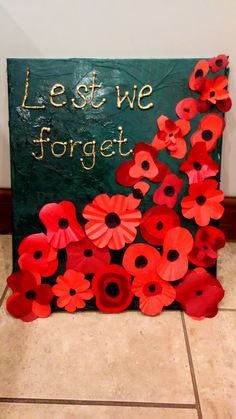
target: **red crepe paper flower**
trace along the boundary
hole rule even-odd
[[[128,209],[128,197],[121,195],[115,195],[110,198],[107,194],[100,194],[94,199],[92,203],[87,205],[84,209],[83,214],[84,218],[90,221],[85,226],[86,235],[91,239],[96,247],[103,248],[107,246],[111,249],[118,250],[123,248],[125,244],[133,242],[137,233],[136,227],[140,224],[141,218],[141,212],[135,209]]]
[[[78,222],[76,216],[76,209],[73,203],[68,201],[63,201],[58,204],[54,203],[50,203],[43,206],[43,207],[40,211],[39,216],[41,221],[45,226],[47,230],[47,238],[52,247],[59,249],[66,247],[69,243],[81,240],[85,236],[82,228]]]
[[[196,65],[193,72],[191,73],[189,81],[189,86],[191,90],[196,91],[201,91],[202,88],[205,80],[205,78],[209,71],[209,65],[208,61],[204,60],[200,60]]]
[[[90,287],[90,282],[84,278],[84,274],[81,272],[77,272],[70,269],[65,272],[63,276],[58,276],[56,282],[58,283],[52,287],[53,294],[60,298],[57,299],[57,306],[61,308],[64,307],[66,311],[70,312],[74,312],[78,309],[83,309],[86,305],[85,300],[89,300],[93,297],[93,293]]]
[[[229,93],[227,89],[228,82],[228,78],[226,76],[220,75],[213,79],[209,79],[205,80],[203,88],[201,92],[200,100],[209,102],[212,105],[216,105],[219,111],[224,112],[228,111],[231,107],[232,103],[231,104],[231,99],[229,97]]]
[[[99,310],[108,313],[116,313],[124,311],[131,303],[133,298],[133,295],[131,291],[131,277],[129,273],[124,270],[120,265],[110,265],[104,266],[101,270],[97,272],[93,278],[92,283],[92,289],[96,298],[96,304]]]
[[[207,145],[203,142],[196,142],[192,149],[189,152],[187,160],[183,161],[180,167],[180,170],[186,173],[189,179],[189,184],[196,183],[201,183],[205,179],[214,176],[218,173],[219,169],[219,165],[211,158],[207,151]]]
[[[128,197],[128,209],[136,209],[140,204],[142,200],[149,190],[150,188],[149,184],[145,183],[147,182],[140,181],[135,184],[132,192]]]
[[[183,158],[186,153],[187,149],[186,143],[183,137],[187,135],[191,128],[190,123],[186,120],[180,119],[174,122],[162,114],[158,119],[157,123],[159,130],[154,138],[152,142],[152,146],[156,148],[157,150],[161,150],[167,148],[169,151],[171,156],[177,158]]]
[[[172,208],[175,206],[178,196],[178,195],[182,188],[183,183],[183,179],[178,178],[175,174],[168,174],[161,185],[155,192],[153,196],[153,201],[157,204],[162,205],[166,205],[170,208]]]
[[[154,271],[149,273],[140,275],[135,277],[132,284],[132,291],[139,299],[139,305],[140,309],[143,313],[147,315],[154,316],[158,314],[162,311],[164,306],[168,306],[174,301],[176,293],[175,289],[168,283],[160,278]]]
[[[224,211],[224,207],[220,203],[224,198],[224,193],[220,190],[218,190],[218,182],[212,179],[208,179],[203,182],[204,183],[198,184],[195,183],[189,186],[189,195],[183,198],[181,202],[182,210],[184,217],[190,219],[194,218],[196,223],[201,226],[205,226],[209,224],[210,219],[219,220],[222,216]]]
[[[163,253],[157,265],[157,272],[161,278],[167,281],[174,281],[179,279],[183,277],[186,273],[188,269],[188,255],[192,249],[193,245],[193,239],[191,233],[187,229],[180,227],[176,227],[169,230],[166,235],[164,239],[163,246]]]
[[[182,119],[189,120],[193,119],[198,113],[198,102],[196,99],[192,98],[186,98],[178,102],[178,103],[176,107],[176,113],[178,117]]]
[[[109,251],[107,247],[101,249],[95,246],[92,241],[85,237],[79,242],[69,244],[66,250],[67,252],[67,258],[66,269],[71,269],[78,272],[82,272],[85,274],[93,274],[104,266],[110,263],[110,255]]]
[[[222,231],[215,227],[211,226],[207,226],[199,229],[196,234],[193,248],[189,255],[189,259],[193,264],[204,267],[210,267],[216,264],[217,257],[217,253],[220,248],[224,247],[225,243],[225,237]]]
[[[201,319],[206,317],[211,318],[217,314],[218,310],[217,306],[222,299],[224,295],[224,290],[219,282],[215,277],[210,274],[206,272],[199,272],[195,271],[189,271],[185,277],[183,278],[183,282],[179,284],[176,288],[176,299],[181,305],[187,314],[195,318]]]
[[[210,69],[213,73],[215,73],[226,68],[228,65],[229,61],[227,56],[223,54],[216,56],[208,60],[209,65]]]
[[[205,142],[207,151],[212,151],[216,147],[217,141],[222,135],[225,125],[223,117],[216,113],[212,113],[207,115],[202,118],[199,124],[198,130],[192,135],[190,140],[192,146],[199,142]]]
[[[155,271],[158,261],[160,257],[160,253],[153,247],[149,245],[142,243],[136,243],[129,246],[126,250],[124,254],[123,261],[123,265],[126,270],[132,275],[136,275],[144,273],[147,273],[151,271]]]
[[[30,235],[22,240],[18,249],[18,252],[20,256],[18,262],[21,269],[33,272],[36,272],[45,277],[53,275],[56,271],[58,267],[57,250],[51,247],[52,246],[48,243],[46,235],[43,233],[39,233]]]
[[[164,206],[154,206],[145,212],[142,219],[140,226],[140,231],[142,236],[144,240],[153,245],[158,246],[162,245],[165,236],[168,230],[172,228],[180,225],[180,220],[178,214],[174,210]]]
[[[21,270],[12,274],[7,280],[8,286],[12,289],[13,293],[7,300],[6,306],[9,313],[13,316],[27,322],[34,320],[38,317],[44,318],[49,316],[51,312],[50,303],[53,297],[51,289],[48,284],[41,284],[41,278],[39,274]]]

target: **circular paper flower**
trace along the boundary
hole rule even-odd
[[[192,249],[193,245],[193,239],[191,233],[187,229],[180,227],[176,227],[169,230],[166,235],[164,239],[163,248],[163,253],[158,263],[157,268],[157,272],[161,278],[167,281],[174,281],[179,279],[183,277],[186,273],[188,269],[188,255]]]
[[[226,68],[229,62],[228,58],[226,55],[222,54],[215,57],[214,57],[208,60],[209,65],[210,69],[213,73],[215,73]]]
[[[153,201],[157,204],[162,205],[166,205],[170,208],[172,208],[175,206],[178,196],[178,195],[182,188],[183,182],[183,180],[179,178],[174,174],[171,173],[166,176],[163,182],[160,187],[156,190],[153,196]]]
[[[217,141],[222,135],[222,134],[225,124],[224,120],[220,115],[215,113],[212,113],[207,115],[202,118],[199,124],[198,130],[192,135],[190,140],[191,142],[192,147],[193,146],[198,142],[205,142],[207,151],[211,151],[215,148]]]
[[[204,183],[198,184],[195,183],[189,186],[189,195],[183,198],[181,202],[182,210],[184,217],[189,219],[194,218],[196,223],[201,226],[205,226],[209,224],[210,219],[219,220],[222,216],[224,211],[224,207],[219,203],[224,200],[224,195],[222,191],[217,189],[218,187],[218,182],[212,179],[208,179],[203,182]]]
[[[225,238],[223,232],[217,228],[212,226],[207,226],[199,229],[196,234],[193,248],[189,255],[189,259],[193,264],[204,267],[209,267],[213,266],[216,262],[217,258],[217,251],[225,245]]]
[[[189,120],[193,119],[198,113],[198,102],[196,99],[192,98],[186,98],[178,102],[178,103],[176,107],[176,113],[178,117],[182,119]]]
[[[130,274],[125,271],[122,266],[116,265],[107,265],[97,272],[93,278],[92,283],[92,289],[96,298],[96,304],[99,310],[108,313],[114,313],[123,311],[131,304],[133,297],[130,284],[131,278]]]
[[[66,311],[71,312],[75,312],[77,308],[80,309],[85,308],[86,304],[84,300],[89,300],[93,297],[93,293],[90,287],[90,282],[84,278],[84,274],[70,269],[65,272],[63,276],[58,276],[56,282],[58,283],[52,287],[53,294],[59,297],[57,300],[57,306],[61,308],[64,307]]]
[[[209,273],[196,271],[189,271],[185,277],[183,278],[183,282],[179,284],[176,288],[176,299],[181,305],[188,315],[201,319],[202,318],[209,317],[209,318],[213,317],[217,314],[218,310],[217,306],[222,299],[224,295],[224,291],[221,285],[217,279]]]
[[[56,271],[58,267],[57,250],[51,247],[52,246],[48,243],[46,235],[42,233],[34,234],[27,237],[22,240],[18,249],[18,252],[20,256],[18,262],[21,269],[33,272],[36,272],[45,277],[53,275]]]
[[[196,142],[192,149],[190,151],[188,155],[187,160],[183,161],[180,167],[180,170],[186,173],[189,179],[189,184],[196,183],[201,183],[205,179],[214,176],[218,173],[219,169],[218,165],[210,156],[207,151],[206,143],[202,142]]]
[[[71,269],[78,272],[82,272],[85,274],[93,274],[104,266],[110,263],[110,255],[109,251],[107,247],[102,249],[95,246],[92,241],[85,237],[79,242],[69,244],[66,250],[67,252],[67,258],[66,269]]]
[[[160,256],[159,252],[153,247],[149,245],[142,243],[136,243],[129,246],[126,250],[124,254],[123,261],[123,266],[129,273],[133,275],[137,275],[143,273],[147,273],[151,271],[155,271],[158,260]]]
[[[110,198],[107,194],[100,194],[94,199],[92,203],[87,205],[84,209],[83,214],[84,218],[90,221],[85,226],[86,235],[91,239],[96,247],[103,248],[107,246],[112,249],[118,250],[123,248],[125,244],[133,242],[137,234],[136,227],[140,224],[141,218],[141,212],[135,209],[128,209],[128,197],[121,195],[115,195]]]
[[[84,233],[82,228],[78,222],[76,216],[76,209],[73,203],[68,201],[63,201],[58,204],[54,203],[45,204],[40,211],[39,216],[41,221],[45,226],[47,230],[47,238],[52,247],[59,249],[66,247],[70,242],[79,241],[84,237]]]
[[[13,293],[7,300],[6,304],[8,312],[15,317],[27,322],[34,320],[38,317],[44,318],[49,316],[51,312],[50,303],[53,297],[51,289],[48,284],[41,284],[41,278],[39,274],[21,270],[12,274],[7,280],[8,286],[12,289]]]
[[[154,316],[160,313],[164,306],[168,306],[174,301],[176,293],[174,288],[170,284],[163,280],[154,272],[149,273],[140,275],[135,277],[132,284],[132,290],[135,295],[139,298],[139,305],[140,309],[143,313],[147,315]]]
[[[165,236],[168,230],[172,228],[180,225],[179,217],[175,211],[164,206],[154,206],[145,212],[142,219],[140,226],[140,231],[142,236],[144,240],[153,245],[158,246],[162,245]]]
[[[135,184],[132,192],[128,197],[128,209],[136,209],[140,204],[142,200],[149,190],[150,188],[149,184],[143,181],[140,181]]]
[[[193,72],[191,73],[189,81],[189,86],[191,90],[196,91],[201,91],[202,88],[205,80],[205,76],[208,74],[209,70],[209,65],[208,61],[204,60],[200,60],[196,65]]]
[[[200,100],[203,101],[207,101],[212,105],[216,105],[216,106],[220,111],[225,112],[225,111],[230,109],[231,105],[231,101],[229,97],[229,93],[227,89],[228,83],[228,79],[226,76],[220,75],[213,79],[209,79],[205,80],[203,88],[201,93]]]

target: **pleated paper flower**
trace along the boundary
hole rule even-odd
[[[176,175],[171,173],[166,176],[161,185],[155,192],[153,196],[153,200],[155,204],[161,205],[165,205],[170,208],[172,208],[175,206],[178,196],[178,195],[182,188],[183,183],[183,179],[178,178]]]
[[[218,250],[223,247],[224,247],[225,243],[225,238],[223,232],[217,228],[212,226],[207,226],[199,229],[196,234],[193,248],[189,255],[189,260],[194,264],[198,266],[207,267],[211,267],[216,263]]]
[[[193,119],[198,113],[198,102],[196,99],[189,97],[191,98],[186,98],[182,100],[179,102],[178,103],[176,107],[176,113],[178,117],[182,119],[189,120]]]
[[[227,56],[223,54],[221,54],[216,57],[214,57],[208,60],[209,65],[210,69],[213,73],[215,73],[226,68],[228,65],[229,61]]]
[[[201,91],[202,88],[204,84],[205,78],[209,71],[209,64],[207,60],[200,60],[196,65],[193,71],[190,76],[189,82],[189,86],[191,90],[196,91]]]
[[[176,212],[172,209],[170,209],[165,206],[154,206],[145,212],[142,219],[140,226],[140,231],[142,236],[144,240],[153,245],[158,246],[162,245],[165,236],[169,229],[180,225],[180,221],[179,217]]]
[[[205,179],[214,176],[218,173],[219,169],[219,165],[211,158],[207,151],[206,143],[202,142],[196,142],[192,149],[190,151],[188,155],[187,160],[183,161],[180,167],[180,170],[186,173],[189,179],[189,184],[196,183],[201,183]]]
[[[198,130],[192,135],[190,140],[191,142],[192,147],[193,146],[198,142],[205,142],[207,151],[212,151],[216,146],[217,141],[222,135],[225,124],[224,120],[221,115],[214,113],[212,113],[207,115],[202,118],[199,124]]]
[[[226,76],[220,75],[213,79],[209,79],[205,80],[204,85],[201,92],[200,100],[202,101],[206,101],[212,105],[216,105],[216,106],[220,112],[226,112],[230,109],[232,104],[230,99],[228,90],[227,89],[228,83],[228,79]]]
[[[134,186],[132,193],[129,194],[128,199],[128,209],[135,209],[139,206],[142,201],[142,200],[149,190],[150,188],[149,184],[143,181],[139,181],[141,182],[137,182]]]
[[[151,271],[155,271],[158,261],[160,257],[160,253],[153,247],[149,245],[142,243],[136,243],[129,246],[126,250],[124,254],[123,261],[123,266],[130,274],[134,275],[138,275],[142,273],[147,273]]]

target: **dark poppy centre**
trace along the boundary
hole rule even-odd
[[[200,171],[202,167],[202,165],[198,162],[197,161],[193,163],[193,166],[196,171]]]
[[[215,91],[210,91],[210,98],[214,97],[215,95]]]
[[[85,257],[89,257],[93,256],[93,250],[91,249],[85,249],[84,251],[84,255]]]
[[[68,220],[65,218],[61,218],[60,220],[59,218],[58,224],[61,229],[65,229],[68,228],[69,224]]]
[[[76,294],[76,290],[74,288],[70,288],[69,292],[70,296],[74,296]]]
[[[106,215],[105,220],[106,225],[110,228],[114,228],[120,225],[120,218],[115,212],[111,212]]]
[[[198,78],[203,77],[203,73],[204,74],[202,69],[198,69],[195,73],[195,79]]]
[[[109,283],[108,283],[105,289],[107,294],[111,297],[113,298],[117,297],[120,293],[120,290],[118,284],[115,282],[111,282]]]
[[[35,251],[33,256],[35,260],[36,259],[37,260],[41,258],[43,254],[42,251]]]
[[[142,169],[146,171],[147,170],[149,170],[150,166],[149,162],[146,160],[144,160],[141,165]]]
[[[172,197],[175,193],[175,189],[172,185],[168,185],[170,186],[166,186],[164,189],[164,192],[166,196]]]
[[[28,290],[25,295],[27,299],[32,300],[34,300],[36,297],[36,292],[33,290]]]
[[[167,256],[167,260],[171,262],[172,262],[176,261],[179,257],[179,252],[177,250],[173,249],[172,249],[168,251]]]
[[[163,222],[162,221],[158,221],[156,225],[156,229],[159,231],[163,229]]]
[[[203,130],[201,136],[202,134],[202,138],[206,141],[208,141],[212,139],[213,134],[211,130]]]
[[[146,257],[142,255],[140,256],[138,256],[135,260],[135,267],[138,268],[144,268],[148,263],[148,261]]]
[[[133,197],[136,199],[143,199],[143,194],[141,190],[142,189],[136,188],[133,190]]]
[[[203,291],[202,290],[198,290],[196,293],[197,296],[199,296],[203,294]]]
[[[197,204],[200,206],[204,205],[204,204],[206,201],[206,197],[202,195],[201,195],[197,197],[196,200]]]
[[[218,67],[221,67],[223,63],[223,60],[221,59],[217,59],[216,62],[215,62]]]

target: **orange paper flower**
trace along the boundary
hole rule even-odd
[[[123,266],[130,274],[135,275],[142,273],[145,273],[156,270],[157,263],[160,257],[160,253],[153,247],[149,245],[142,243],[136,243],[129,246],[126,250],[123,259]]]
[[[191,73],[189,81],[189,86],[191,90],[196,91],[201,91],[201,89],[203,85],[205,80],[205,76],[208,74],[209,70],[209,65],[208,61],[204,60],[200,60],[196,65],[193,72]]]
[[[198,130],[192,135],[190,140],[192,146],[199,142],[204,142],[206,146],[206,149],[208,152],[213,150],[216,146],[217,141],[222,135],[223,130],[225,125],[224,119],[220,115],[215,113],[212,113],[207,115],[202,118],[199,124]]]

